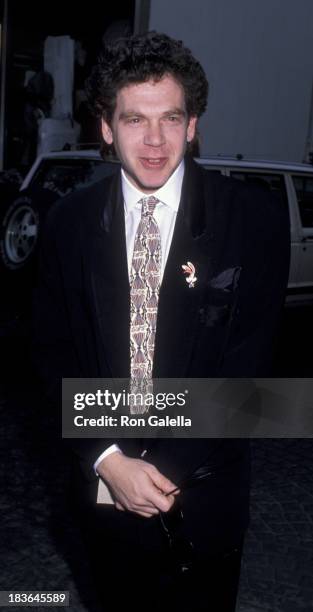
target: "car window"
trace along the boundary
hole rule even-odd
[[[303,176],[295,175],[292,177],[298,201],[300,215],[303,228],[313,228],[313,177],[307,176]]]
[[[30,188],[38,187],[52,190],[62,196],[75,190],[78,190],[112,174],[119,168],[119,164],[111,162],[106,162],[100,159],[99,160],[78,158],[74,159],[66,159],[50,158],[42,161],[34,175],[29,185]]]
[[[283,174],[267,173],[263,172],[247,171],[231,171],[230,174],[233,178],[243,181],[250,184],[255,184],[259,185],[268,189],[277,196],[281,199],[286,206],[288,206],[288,202],[284,176]]]

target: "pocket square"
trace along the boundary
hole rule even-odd
[[[209,284],[211,288],[217,289],[221,289],[228,292],[230,291],[234,291],[237,289],[240,275],[242,269],[239,265],[235,267],[224,270],[219,274],[216,277],[212,278]]]

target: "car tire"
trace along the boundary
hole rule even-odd
[[[33,264],[37,251],[38,241],[46,215],[52,203],[59,198],[59,195],[49,190],[41,189],[36,191],[28,190],[22,191],[12,202],[8,204],[2,214],[0,232],[0,266],[8,273],[17,273],[28,268]]]

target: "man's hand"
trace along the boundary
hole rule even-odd
[[[159,511],[166,512],[170,509],[175,500],[175,496],[179,491],[167,496],[164,495],[176,488],[173,483],[158,471],[156,467],[146,461],[139,459],[130,458],[119,452],[113,452],[102,460],[97,469],[98,473],[109,486],[114,498],[116,508],[120,510],[127,510],[135,513],[141,516],[149,518],[159,513]]]

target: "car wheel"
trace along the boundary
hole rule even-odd
[[[24,269],[31,264],[35,255],[42,224],[52,202],[60,196],[48,190],[42,190],[34,192],[25,190],[12,202],[8,206],[1,220],[0,243],[0,262],[2,267],[9,271],[19,270]]]
[[[29,260],[35,249],[37,241],[39,222],[39,215],[30,198],[26,196],[21,196],[14,201],[9,207],[3,219],[0,246],[2,262],[6,268],[13,270],[23,267]]]

